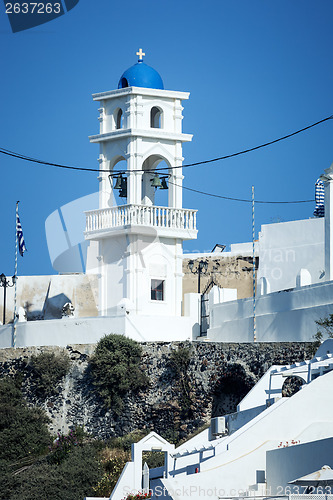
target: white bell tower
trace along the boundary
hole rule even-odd
[[[122,307],[138,315],[180,316],[182,296],[182,246],[183,240],[196,238],[196,210],[182,209],[182,142],[191,141],[192,135],[182,134],[182,100],[188,99],[189,93],[164,90],[161,76],[142,61],[144,54],[140,48],[138,62],[121,76],[117,90],[94,94],[93,99],[100,102],[100,133],[90,137],[90,142],[100,144],[99,208],[86,214],[86,239],[98,241],[99,249],[98,264],[100,285],[99,290],[99,311],[102,316],[114,315]],[[158,189],[168,189],[168,206],[157,206],[154,199]],[[116,195],[118,191],[122,198],[116,203]],[[157,169],[162,162],[165,167],[163,171]]]

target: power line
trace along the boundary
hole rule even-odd
[[[109,172],[109,170],[88,169],[88,168],[75,167],[58,164],[35,159],[31,157],[29,157],[7,150],[0,148],[0,153],[28,161],[35,162],[41,164],[63,168],[68,169],[83,171],[102,172]],[[203,195],[226,200],[250,203],[252,202],[251,200],[225,196],[194,189],[184,186],[180,186],[185,190],[186,190]],[[316,201],[312,199],[310,200],[281,201],[265,201],[255,200],[255,203],[270,204],[289,204],[308,203]],[[172,184],[181,187],[173,182],[169,180],[169,184]],[[124,173],[127,171],[119,171],[119,173]],[[208,160],[209,161],[217,161],[217,159],[213,160]],[[189,166],[193,166],[196,164],[186,165]],[[260,146],[257,147],[252,149],[258,149]],[[235,155],[242,154],[240,153],[235,153]]]
[[[181,187],[186,190],[197,193],[203,195],[212,197],[231,201],[235,201],[248,203],[252,203],[252,199],[244,199],[219,195],[198,190],[184,186],[179,186],[178,184],[174,183],[171,181],[169,181],[169,184],[172,184],[176,186]],[[312,199],[310,200],[305,200],[283,201],[271,201],[255,200],[255,203],[262,204],[291,204],[308,203],[312,203],[316,200]]]
[[[323,119],[308,126],[298,130],[294,132],[279,138],[252,148],[247,149],[239,152],[203,161],[185,165],[177,167],[172,168],[183,168],[190,167],[227,159],[234,157],[254,151],[268,146],[286,139],[296,135],[311,128],[316,126],[333,118],[333,115],[330,116]],[[162,169],[154,169],[157,170],[163,170],[167,169],[166,167]]]
[[[289,138],[325,122],[333,118],[333,115],[332,115],[294,132],[279,138],[257,146],[231,154],[203,161],[172,167],[172,169],[180,168],[184,168],[202,165],[218,161],[227,159],[248,153],[268,146]],[[72,170],[92,172],[110,172],[110,170],[78,167],[50,162],[38,159],[9,150],[0,147],[0,154],[6,155],[23,160],[48,166],[52,166],[65,169]],[[233,201],[252,203],[252,200],[225,196],[206,192],[183,186],[182,187],[183,189],[203,195],[226,200]],[[311,200],[276,201],[255,200],[255,203],[268,204],[294,204],[315,202],[312,198]],[[127,170],[113,170],[114,173],[124,174],[130,172]],[[155,172],[160,171],[169,170],[169,167],[155,168]],[[136,170],[136,172],[148,172],[142,168],[141,170]],[[176,184],[169,181],[169,184]]]
[[[192,167],[227,159],[248,153],[268,146],[284,140],[305,131],[329,120],[333,118],[333,115],[332,115],[296,131],[287,135],[260,145],[251,148],[227,155],[189,164],[181,165],[172,167],[172,169]],[[91,172],[110,172],[110,169],[101,169],[85,168],[60,164],[46,161],[38,159],[9,150],[0,147],[0,154],[6,155],[27,161],[50,166],[66,169]],[[159,168],[156,168],[155,171],[160,171],[169,170],[169,167],[163,167]],[[118,170],[116,169],[112,172],[119,173],[128,173],[128,170]],[[143,169],[140,169],[136,172],[147,172]]]
[[[108,172],[110,171],[108,170],[102,170],[90,168],[86,168],[71,166],[60,164],[45,161],[41,160],[14,152],[0,147],[0,154],[4,154],[12,157],[35,163],[66,169],[82,171],[101,172],[101,171]]]

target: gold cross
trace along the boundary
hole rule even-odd
[[[143,59],[142,60],[143,56],[147,55],[142,51],[142,48],[140,48],[138,52],[135,54],[139,56],[139,57],[138,61],[142,61]]]

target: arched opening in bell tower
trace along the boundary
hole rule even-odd
[[[115,128],[118,129],[124,128],[123,127],[123,119],[124,119],[122,110],[121,108],[117,108],[119,109],[115,110],[114,115]]]
[[[111,186],[111,197],[113,194],[113,201],[112,205],[123,205],[127,204],[127,175],[120,172],[126,172],[127,168],[127,163],[123,156],[117,156],[110,165],[110,177],[109,178]]]
[[[163,124],[162,122],[163,116],[163,112],[159,107],[153,106],[150,113],[150,127],[153,128],[163,128]]]
[[[159,155],[150,155],[144,162],[142,167],[144,171],[142,178],[142,204],[149,206],[160,206],[169,207],[168,175],[170,168],[170,166],[166,159]],[[159,169],[163,168],[163,170],[156,171],[157,166]]]

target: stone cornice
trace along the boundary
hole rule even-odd
[[[90,142],[95,143],[99,143],[105,141],[115,140],[123,138],[132,137],[145,137],[154,139],[158,140],[162,139],[163,140],[186,142],[190,142],[193,136],[192,134],[174,133],[166,132],[162,130],[158,129],[145,130],[133,129],[122,129],[118,130],[115,130],[111,132],[89,136]]]
[[[118,98],[122,96],[131,95],[138,95],[154,97],[167,98],[184,100],[189,98],[190,93],[188,92],[175,91],[136,87],[128,87],[126,88],[92,94],[93,100],[100,101],[102,100]]]

